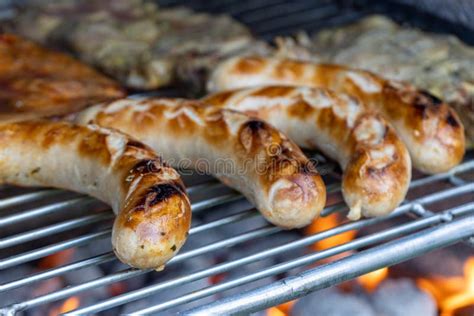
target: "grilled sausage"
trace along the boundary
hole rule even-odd
[[[25,122],[0,124],[0,183],[24,186],[44,186],[62,188],[88,194],[110,204],[117,215],[113,226],[112,241],[114,251],[121,261],[137,268],[161,268],[184,244],[190,225],[191,214],[189,201],[179,175],[176,171],[162,162],[161,158],[145,145],[120,133],[91,125],[87,126],[73,125],[65,122],[25,121]]]
[[[208,84],[208,88],[212,91],[271,84],[279,84],[305,86],[322,87],[356,96],[370,109],[381,113],[395,128],[409,150],[414,166],[425,173],[438,173],[447,171],[456,165],[462,160],[465,149],[464,129],[457,115],[448,105],[437,98],[426,92],[418,90],[407,84],[383,79],[370,72],[348,68],[344,66],[319,64],[289,60],[254,57],[237,57],[224,62],[217,67]]]
[[[78,115],[77,121],[82,123],[91,122],[106,127],[118,128],[142,141],[163,154],[167,161],[173,165],[188,168],[193,168],[211,173],[228,185],[243,193],[271,223],[288,229],[306,226],[316,217],[325,205],[325,187],[320,176],[298,147],[277,130],[265,122],[235,111],[207,106],[201,102],[180,99],[151,98],[147,99],[124,99],[87,109]]]
[[[350,209],[348,217],[353,220],[359,219],[361,215],[368,217],[384,215],[392,211],[404,200],[411,177],[411,161],[406,148],[393,129],[380,115],[368,113],[358,101],[344,94],[338,95],[325,89],[284,86],[268,86],[265,87],[226,91],[205,97],[204,102],[223,108],[235,109],[256,116],[273,124],[287,135],[300,146],[312,149],[319,148],[327,155],[339,162],[343,170],[342,190],[344,198]]]

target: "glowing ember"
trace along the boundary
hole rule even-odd
[[[122,294],[127,291],[127,286],[125,282],[117,282],[119,283],[114,283],[109,286],[109,292],[111,295],[112,296],[116,296]]]
[[[269,316],[284,316],[288,315],[286,314],[277,307],[272,307],[268,309],[267,308],[266,315]]]
[[[54,316],[61,315],[61,314],[69,312],[79,307],[80,301],[78,297],[70,297],[58,308],[56,308],[50,311],[49,316]]]
[[[217,284],[224,280],[225,276],[225,274],[218,274],[216,275],[210,276],[209,278],[209,282],[212,284]]]
[[[430,278],[422,278],[417,281],[419,287],[432,295],[437,301],[441,316],[450,316],[454,315],[456,310],[473,305],[474,305],[474,257],[470,257],[466,262],[464,266],[464,276],[456,277],[446,277],[438,276]]]
[[[268,316],[283,316],[290,315],[290,312],[293,306],[296,302],[296,300],[293,300],[277,306],[267,309],[266,314]]]
[[[357,278],[357,281],[369,292],[370,292],[374,291],[377,287],[383,280],[387,278],[388,274],[388,268],[384,267],[386,268],[379,269],[361,276]]]
[[[57,252],[44,258],[38,263],[38,267],[42,269],[49,269],[66,264],[71,261],[72,258],[74,253],[74,248],[70,248],[62,251]]]
[[[325,217],[321,217],[317,219],[305,229],[305,233],[309,235],[318,233],[338,226],[341,222],[337,213],[333,213]],[[357,231],[348,231],[343,233],[327,238],[317,242],[311,246],[311,249],[318,251],[334,247],[348,242],[354,239]]]

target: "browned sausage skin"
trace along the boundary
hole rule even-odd
[[[117,128],[139,139],[164,155],[167,161],[178,166],[181,161],[190,162],[187,167],[202,168],[202,161],[211,169],[206,170],[227,184],[243,193],[269,221],[279,226],[290,229],[307,225],[318,215],[324,206],[326,196],[325,187],[320,176],[297,146],[281,133],[266,122],[232,110],[210,107],[200,101],[160,98],[146,98],[144,99],[124,99],[92,107],[78,114],[76,121],[82,123],[91,122],[106,127]]]
[[[391,212],[402,202],[406,194],[411,176],[411,163],[407,149],[390,125],[379,115],[367,112],[361,104],[351,97],[341,94],[337,95],[325,89],[304,87],[278,86],[267,86],[256,88],[230,90],[208,96],[203,101],[219,108],[233,109],[257,116],[275,125],[299,145],[311,149],[321,149],[325,154],[339,162],[344,171],[342,189],[345,200],[350,208],[349,218],[357,219],[361,216],[379,216]]]
[[[382,114],[395,128],[410,152],[414,167],[426,173],[435,173],[444,172],[459,164],[463,157],[465,149],[464,129],[456,113],[445,103],[426,92],[418,90],[407,84],[383,79],[370,72],[352,69],[344,66],[321,64],[284,59],[253,57],[236,57],[222,63],[216,68],[208,84],[209,91],[214,91],[262,85],[277,84],[300,86],[322,87],[352,95],[362,101],[365,106]]]
[[[36,121],[0,124],[0,183],[4,183],[22,186],[42,186],[62,188],[88,194],[110,204],[117,216],[114,223],[112,238],[113,248],[119,259],[125,263],[138,268],[160,268],[179,250],[186,240],[191,218],[190,204],[179,175],[176,171],[162,162],[161,158],[145,145],[120,133],[95,126],[80,126],[62,122]]]

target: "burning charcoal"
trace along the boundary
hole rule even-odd
[[[416,278],[422,276],[438,275],[449,276],[453,276],[462,275],[464,263],[471,254],[472,256],[472,249],[463,244],[458,244],[447,248],[439,249],[395,266],[392,270],[396,276],[400,276]]]
[[[437,315],[437,309],[436,304],[432,297],[418,288],[412,280],[408,279],[388,279],[381,283],[370,299],[378,315],[391,316],[413,316],[424,315],[428,316],[433,315]]]
[[[184,246],[180,251],[180,253],[184,253],[190,251],[209,245],[211,245],[226,238],[219,230],[213,228],[208,230],[197,233],[189,236]],[[216,260],[223,257],[225,258],[228,251],[228,249],[222,247],[211,252],[205,255],[208,258],[212,258]],[[197,219],[193,219],[193,227],[196,227],[206,223],[201,221]]]
[[[108,286],[108,292],[114,296],[122,294],[126,292],[142,288],[147,284],[149,277],[150,272],[145,274],[142,274],[119,282],[113,283]],[[131,269],[129,266],[124,264],[117,260],[114,261],[112,266],[107,274],[108,275],[119,272],[119,271],[123,271]]]
[[[470,305],[472,306],[468,306],[460,308],[456,310],[454,315],[457,316],[470,316],[474,315],[474,305]]]
[[[282,231],[284,232],[277,233],[268,238],[264,238],[242,244],[232,248],[229,252],[227,262],[238,260],[245,257],[260,253],[263,251],[277,247],[298,239],[300,236],[297,232],[289,231]],[[244,277],[257,272],[263,271],[279,263],[292,259],[298,251],[296,250],[287,252],[274,256],[266,256],[262,260],[249,264],[241,266],[221,275],[220,277],[222,282],[223,282]],[[268,284],[276,281],[276,277],[272,276],[258,280],[249,284],[248,284],[231,289],[225,292],[223,296],[232,295],[250,289]]]
[[[315,292],[299,299],[294,306],[291,313],[292,316],[324,316],[328,315],[335,316],[344,316],[348,315],[355,316],[374,316],[378,315],[369,304],[362,298],[356,295],[343,293],[335,287],[333,287]]]
[[[226,238],[230,238],[259,228],[267,226],[268,222],[260,215],[257,215],[250,218],[245,219],[237,222],[220,227],[216,230],[220,233]]]
[[[75,285],[84,283],[93,280],[100,278],[104,275],[100,268],[96,265],[92,265],[82,269],[75,271],[70,272],[63,275],[63,279],[66,285]],[[88,304],[108,297],[108,293],[106,287],[97,287],[89,290],[85,296],[86,300],[80,300]],[[75,262],[85,258],[89,258],[89,253],[84,247],[74,248],[74,253],[71,262]]]
[[[221,282],[226,282],[248,276],[254,273],[266,270],[268,268],[272,265],[272,259],[268,260],[265,260],[242,266],[241,266],[223,274]],[[260,279],[250,283],[246,283],[242,285],[228,290],[222,293],[222,297],[233,295],[258,287],[267,285],[276,281],[276,277],[265,277],[267,278]]]
[[[27,299],[32,298],[32,290],[41,283],[36,283],[29,287],[22,287],[12,290],[0,293],[0,306],[6,306],[15,303],[23,301]],[[26,265],[21,265],[15,266],[6,270],[0,270],[0,284],[5,284],[12,281],[16,280],[34,273],[34,270],[30,267]]]
[[[250,210],[254,208],[252,204],[245,199],[241,198],[234,201],[230,203],[226,203],[225,205],[216,206],[206,210],[205,212],[198,212],[196,213],[199,218],[205,222],[210,222],[215,221],[220,219],[246,210]],[[213,195],[209,198],[215,198],[221,195]],[[257,215],[260,217],[262,215]],[[257,211],[254,212],[257,213]]]
[[[236,247],[235,251],[232,251],[231,255],[231,259],[234,260],[251,255],[255,254],[287,244],[297,240],[301,238],[301,235],[295,231],[282,231],[265,238],[260,238],[256,241],[250,241]],[[271,259],[273,265],[275,264],[287,261],[303,255],[306,253],[305,247],[300,247],[295,249],[283,252],[277,255],[265,258],[265,260]]]
[[[122,289],[121,294],[156,284],[168,281],[172,279],[192,273],[193,271],[205,268],[199,257],[197,257],[184,262],[177,263],[166,266],[163,271],[152,272],[137,276],[118,283]],[[208,286],[210,284],[206,278],[195,282],[174,288],[170,291],[165,290],[161,291],[156,294],[128,304],[124,306],[121,314],[125,314],[173,299],[185,294],[187,290],[192,291]],[[122,264],[117,264],[115,270],[122,270],[127,268],[127,266]],[[177,312],[169,312],[167,311],[159,315],[173,315]],[[195,266],[193,270],[189,270],[191,266]]]
[[[153,272],[149,275],[153,283],[157,283],[184,276],[188,275],[193,273],[213,266],[214,262],[204,255],[205,256],[200,256],[166,266],[164,270],[160,271]]]
[[[87,247],[84,247],[85,251],[88,251],[90,255],[88,257],[95,256],[106,253],[112,251],[112,245],[110,239],[110,238],[105,237],[103,238],[97,239],[87,245]]]
[[[181,297],[187,294],[204,288],[211,285],[207,278],[187,283],[180,286],[173,287],[173,288],[161,291],[155,294],[134,302],[129,303],[122,309],[121,314],[129,314],[138,310],[169,301],[170,300]],[[176,315],[180,311],[184,310],[203,304],[207,304],[212,302],[216,299],[213,295],[200,300],[180,305],[158,313],[154,313],[157,315]]]

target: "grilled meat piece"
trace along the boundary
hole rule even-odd
[[[80,110],[86,106],[100,102],[121,97],[124,93],[116,83],[87,66],[64,54],[46,49],[34,43],[13,35],[5,34],[0,34],[0,121],[15,121],[30,118],[60,115]]]
[[[126,1],[122,0],[104,1],[65,0],[52,3],[30,1],[12,23],[14,31],[40,42],[67,49],[82,60],[95,66],[117,79],[127,87],[142,89],[152,89],[170,84],[179,73],[186,77],[195,76],[213,66],[218,58],[223,58],[248,46],[254,40],[246,27],[227,16],[197,13],[185,8],[162,9],[150,2],[140,0]]]
[[[353,24],[322,31],[315,35],[308,47],[312,56],[320,61],[325,62],[344,64],[372,71],[390,79],[407,81],[420,88],[428,90],[433,94],[449,103],[457,110],[466,129],[467,136],[473,146],[474,142],[474,48],[463,43],[454,36],[428,33],[412,28],[399,25],[384,17],[378,16],[372,16]]]

